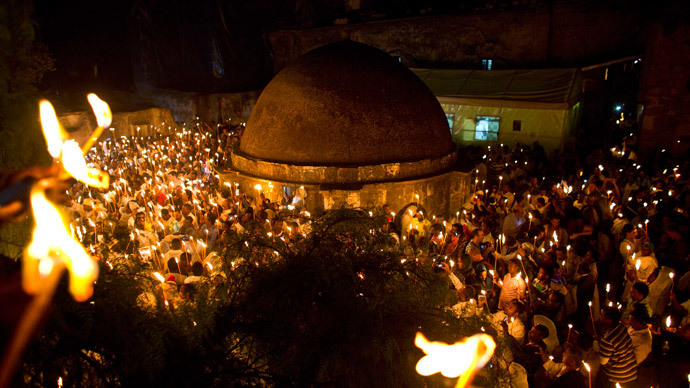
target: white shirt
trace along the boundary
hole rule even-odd
[[[499,299],[499,304],[498,308],[502,310],[511,300],[516,299],[521,299],[525,297],[526,285],[525,281],[523,279],[524,274],[521,275],[523,276],[512,278],[509,272],[504,278]]]
[[[642,363],[648,356],[652,349],[652,336],[649,328],[645,328],[640,330],[636,330],[631,327],[628,327],[628,333],[632,341],[634,349],[637,362],[638,365]]]
[[[472,317],[478,315],[481,310],[478,310],[476,302],[474,299],[470,299],[467,301],[460,301],[454,305],[449,308],[458,318],[467,318]]]
[[[492,324],[496,330],[500,333],[502,333],[501,323],[505,317],[508,327],[508,332],[519,344],[523,344],[525,337],[525,329],[524,325],[519,318],[507,318],[506,314],[502,311],[498,311],[493,315],[491,320]]]

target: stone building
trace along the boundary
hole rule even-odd
[[[232,156],[233,168],[222,174],[221,179],[256,195],[261,191],[271,200],[280,201],[285,190],[294,193],[302,187],[306,193],[305,205],[308,211],[327,210],[345,205],[370,209],[388,203],[396,213],[417,200],[431,214],[449,216],[459,210],[469,193],[469,176],[453,170],[457,155],[444,112],[432,92],[405,66],[384,52],[361,43],[342,41],[315,49],[300,57],[277,74],[262,92],[250,117],[239,146]]]

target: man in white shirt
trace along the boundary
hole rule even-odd
[[[646,322],[650,319],[645,308],[634,308],[630,315],[630,325],[628,328],[628,333],[632,341],[637,362],[639,366],[649,355],[652,349],[652,334]]]
[[[525,327],[521,320],[517,317],[524,311],[524,304],[517,299],[512,299],[505,307],[503,311],[496,312],[491,318],[492,325],[499,331],[512,337],[521,345],[524,343],[525,335]]]
[[[498,309],[501,310],[505,308],[508,303],[515,299],[525,299],[526,284],[523,278],[526,275],[521,273],[521,267],[518,259],[511,259],[508,264],[508,272],[505,276],[502,283],[497,283],[497,286],[501,288]]]

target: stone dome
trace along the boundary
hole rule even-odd
[[[260,96],[246,126],[239,149],[241,153],[252,158],[295,165],[353,166],[412,161],[444,156],[455,150],[445,115],[437,99],[424,83],[406,67],[384,52],[367,45],[351,41],[342,41],[312,50],[279,72],[266,87]]]

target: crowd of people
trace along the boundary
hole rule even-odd
[[[633,386],[655,386],[659,381],[655,362],[672,350],[671,341],[690,339],[690,282],[687,245],[690,192],[686,175],[687,164],[675,165],[671,159],[658,159],[654,166],[639,165],[629,143],[606,151],[594,151],[579,159],[574,152],[548,154],[537,144],[465,149],[466,156],[478,162],[471,175],[472,198],[450,218],[426,213],[422,200],[399,210],[386,205],[370,212],[390,238],[391,248],[434,268],[457,294],[457,301],[446,307],[460,317],[483,314],[512,345],[506,363],[513,386]],[[72,233],[94,252],[103,247],[126,259],[136,256],[147,261],[160,273],[161,289],[172,308],[191,298],[198,283],[219,284],[227,279],[219,263],[227,236],[262,233],[289,246],[308,236],[312,217],[303,206],[307,194],[302,187],[284,191],[280,201],[269,201],[262,192],[220,180],[216,170],[229,161],[228,153],[241,136],[242,126],[218,125],[214,127],[199,125],[171,136],[112,138],[97,145],[86,157],[109,173],[112,182],[110,191],[91,190],[79,183],[69,190]],[[657,342],[663,345],[660,353],[651,351]]]
[[[531,148],[523,146],[468,150],[480,161],[473,174],[474,194],[452,224],[438,217],[429,222],[420,210],[402,228],[406,241],[450,279],[458,294],[458,303],[450,308],[460,316],[482,314],[492,321],[496,329],[514,340],[509,366],[514,386],[616,386],[658,386],[660,380],[672,378],[658,375],[659,365],[669,360],[669,342],[680,348],[690,336],[688,253],[687,243],[690,205],[690,188],[682,172],[687,172],[687,164],[677,165],[669,159],[649,168],[638,163],[626,144],[606,152],[593,152],[583,159],[576,158],[574,153],[554,153],[548,157],[536,142]],[[675,373],[684,379],[690,368],[685,364]],[[653,347],[660,347],[660,352],[652,352]]]

